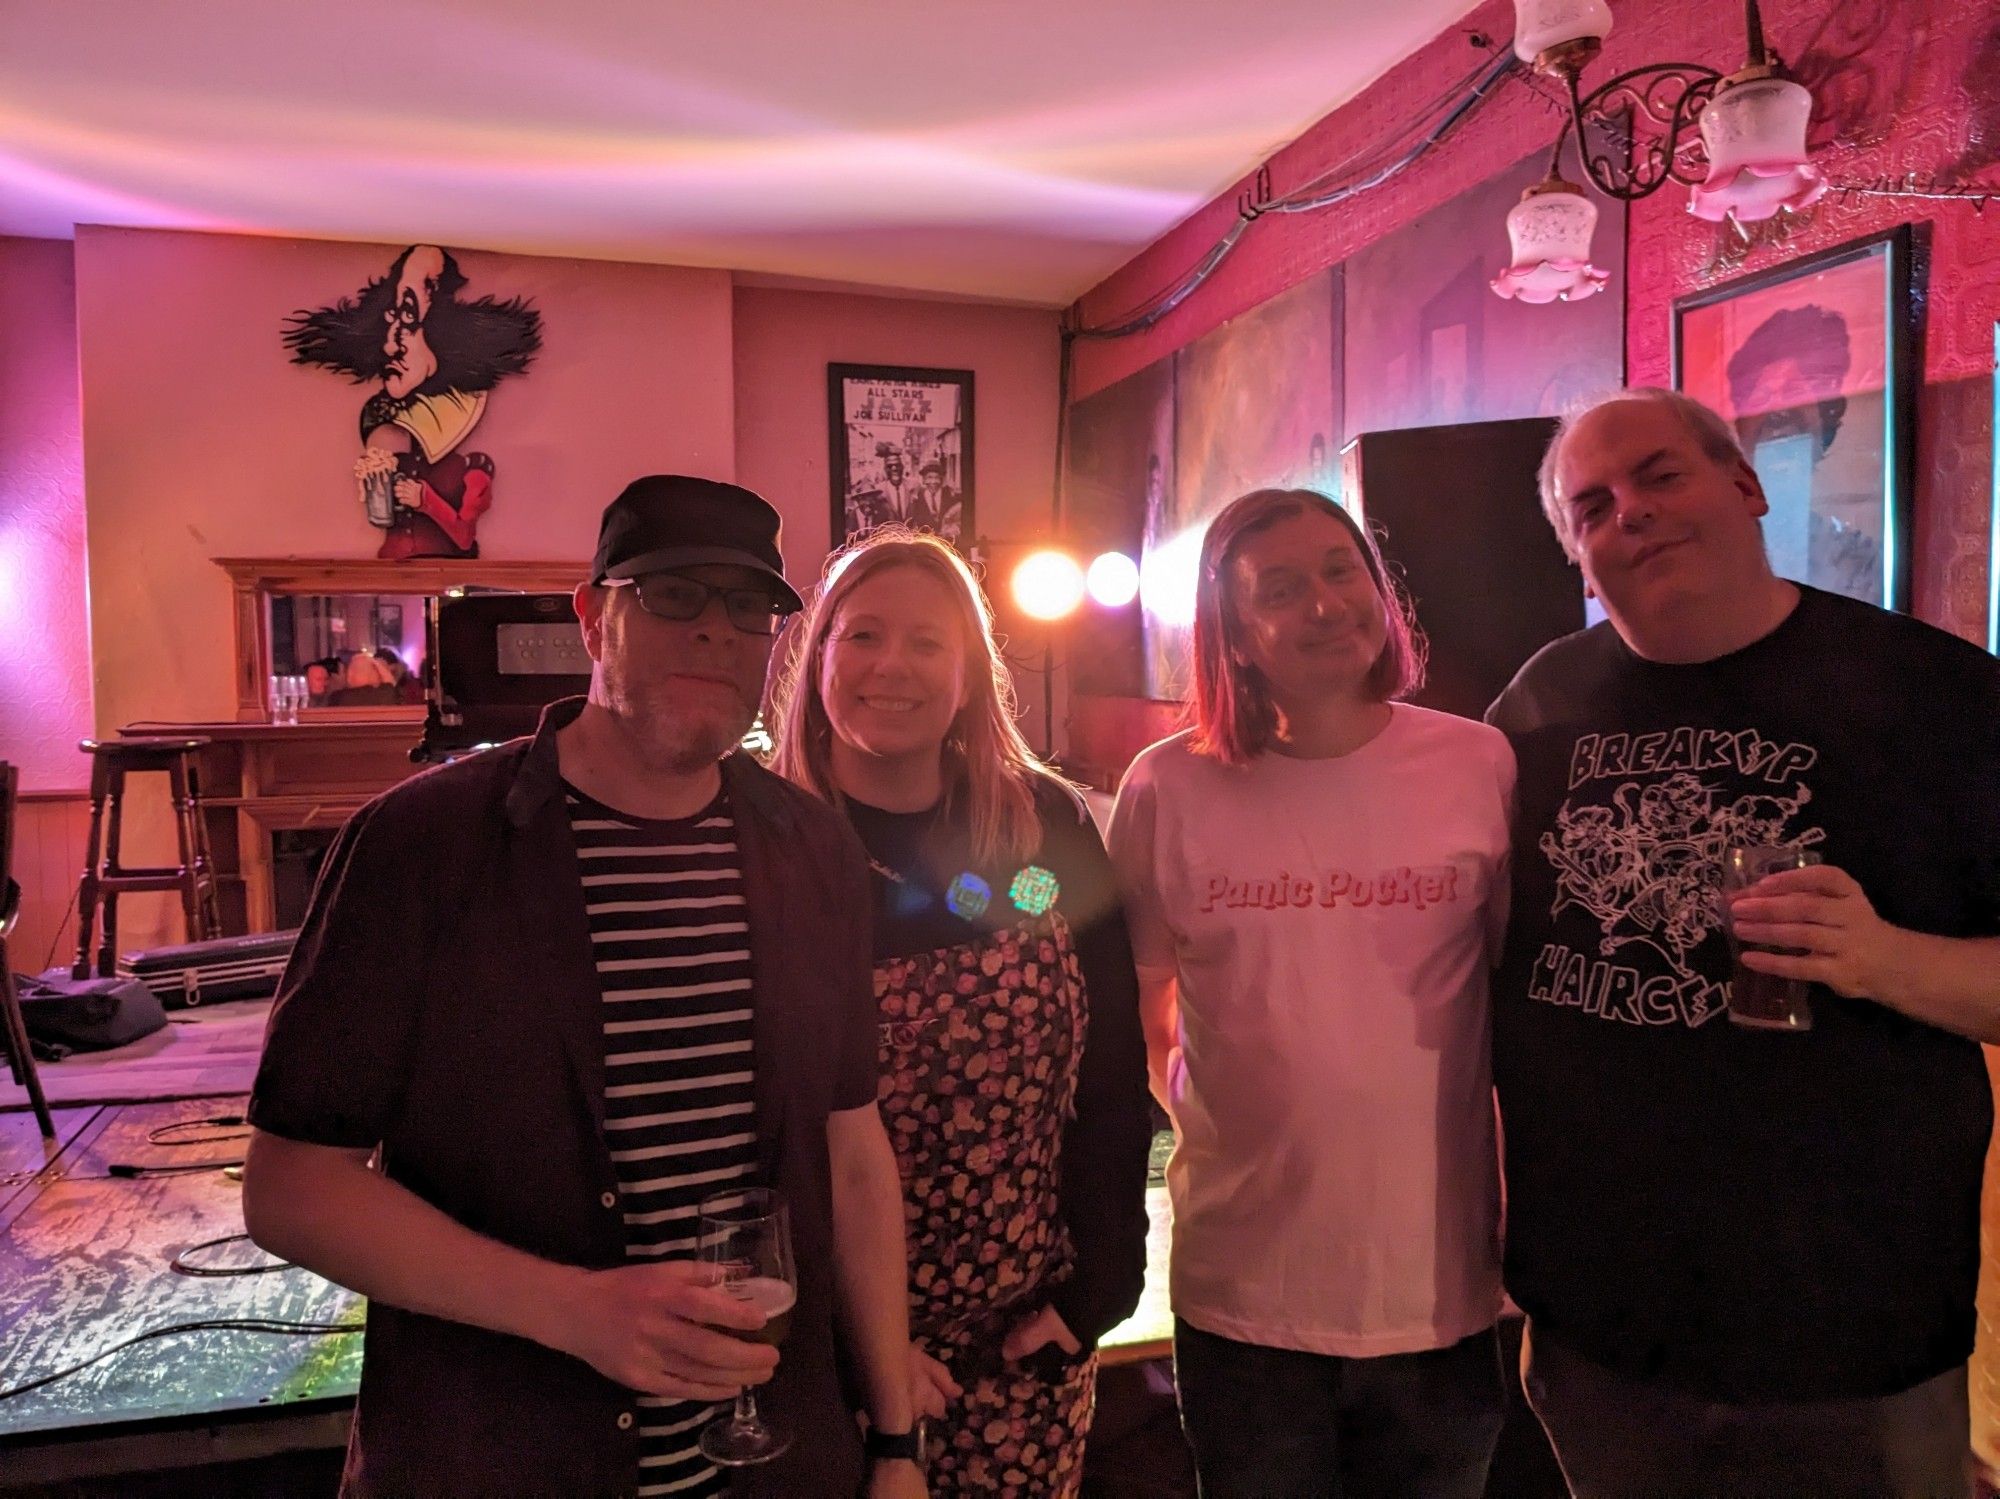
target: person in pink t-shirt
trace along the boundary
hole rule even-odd
[[[1504,928],[1513,751],[1489,726],[1395,701],[1422,682],[1421,639],[1370,538],[1333,500],[1310,490],[1259,490],[1232,502],[1206,532],[1196,590],[1194,728],[1142,751],[1121,785],[1108,839],[1126,900],[1145,1009],[1153,1087],[1177,1127],[1168,1180],[1174,1213],[1171,1278],[1180,1405],[1205,1499],[1320,1495],[1472,1499],[1481,1494],[1504,1412],[1499,1348],[1498,1176],[1489,1059],[1489,973]]]

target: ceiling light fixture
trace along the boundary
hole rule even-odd
[[[1669,61],[1628,69],[1585,94],[1581,77],[1602,49],[1613,22],[1606,0],[1516,0],[1515,55],[1564,87],[1571,117],[1556,145],[1549,178],[1528,192],[1508,217],[1514,264],[1492,283],[1497,294],[1535,301],[1590,295],[1589,245],[1595,214],[1578,186],[1561,177],[1557,164],[1570,133],[1576,136],[1578,161],[1590,186],[1618,201],[1636,202],[1675,180],[1691,189],[1689,211],[1706,220],[1748,223],[1808,207],[1827,189],[1805,146],[1813,105],[1811,92],[1788,76],[1781,60],[1766,44],[1758,0],[1745,0],[1746,64],[1728,76],[1704,64]],[[1593,150],[1593,133],[1613,144]]]

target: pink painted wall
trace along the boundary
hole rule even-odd
[[[1971,207],[1832,196],[1780,233],[1764,230],[1746,255],[1726,230],[1690,218],[1683,191],[1670,187],[1631,211],[1627,265],[1613,268],[1612,294],[1625,296],[1627,377],[1636,384],[1667,381],[1672,300],[1691,291],[1910,220],[1930,225],[1933,258],[1923,387],[1918,415],[1914,599],[1916,614],[1970,638],[1984,639],[1991,481],[1994,326],[2000,319],[2000,215]],[[1818,161],[1835,181],[1866,182],[1910,173],[2000,186],[2000,16],[1982,0],[1907,0],[1895,5],[1827,5],[1817,0],[1765,0],[1766,33],[1820,100],[1813,143]],[[1356,251],[1554,139],[1559,119],[1551,104],[1517,77],[1443,145],[1384,187],[1321,214],[1262,217],[1211,281],[1148,333],[1119,341],[1079,343],[1073,377],[1074,395],[1085,397]],[[1505,45],[1513,30],[1510,4],[1490,0],[1270,160],[1272,187],[1280,194],[1315,179],[1370,144],[1388,138],[1479,61],[1468,31]],[[1744,54],[1737,0],[1689,0],[1677,5],[1616,4],[1616,30],[1592,74],[1598,81],[1638,64],[1669,58],[1700,60],[1730,70]],[[1085,324],[1114,322],[1176,280],[1231,224],[1245,183],[1213,200],[1078,301]],[[1505,260],[1504,226],[1491,225],[1494,266]]]
[[[0,239],[0,565],[0,614],[9,648],[0,661],[0,756],[25,764],[30,788],[79,788],[86,782],[75,739],[141,719],[193,721],[232,716],[230,593],[216,556],[372,557],[380,536],[363,523],[351,476],[360,406],[371,389],[290,361],[279,336],[287,314],[354,293],[402,247],[83,227],[70,244]],[[457,252],[471,295],[528,296],[543,314],[543,347],[532,370],[499,386],[470,444],[496,461],[495,504],[479,525],[482,554],[493,558],[587,559],[602,506],[635,475],[676,470],[740,479],[766,493],[785,515],[790,569],[816,578],[829,540],[825,366],[835,360],[965,367],[975,370],[979,525],[997,534],[1022,534],[1047,524],[1053,466],[1058,342],[1056,314],[964,303],[732,285],[729,272]],[[166,940],[174,928],[164,902],[137,902],[124,921],[129,942]],[[136,857],[167,853],[159,818],[136,817]]]
[[[829,544],[831,525],[826,379],[829,362],[874,363],[969,369],[974,373],[975,529],[984,536],[1016,538],[1045,536],[1052,520],[1059,349],[1058,317],[1055,312],[990,305],[739,285],[735,297],[736,477],[778,503],[786,518],[787,571],[802,582],[817,578]],[[1017,672],[1025,731],[1038,746],[1043,740],[1040,676]],[[1014,653],[1024,665],[1039,668],[1041,640],[1021,622],[1014,624]],[[1019,553],[996,553],[996,568]]]
[[[787,567],[815,577],[828,548],[831,524],[826,378],[829,363],[876,363],[973,370],[977,529],[985,535],[1014,535],[1047,525],[1051,516],[1059,340],[1056,312],[981,304],[738,285],[735,294],[736,459],[738,479],[779,503],[787,518]]]
[[[291,364],[279,337],[287,314],[350,294],[386,269],[401,247],[86,227],[78,232],[76,268],[97,725],[108,732],[132,720],[232,717],[229,590],[217,556],[373,556],[379,537],[363,521],[352,476],[359,408],[370,390],[322,369]],[[587,559],[602,506],[634,475],[669,469],[730,476],[735,464],[728,273],[469,253],[458,255],[471,295],[528,296],[543,314],[543,348],[530,372],[500,384],[469,444],[496,462],[495,502],[478,529],[482,555],[495,558]]]
[[[0,451],[0,698],[0,758],[20,766],[24,791],[74,790],[88,783],[75,742],[91,732],[90,641],[85,600],[85,535],[74,286],[71,247],[67,242],[0,238]]]

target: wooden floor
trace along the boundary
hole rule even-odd
[[[253,1082],[271,1001],[265,998],[169,1010],[167,1028],[128,1045],[104,1052],[79,1052],[59,1062],[37,1064],[42,1087],[51,1103],[113,1103],[198,1098],[247,1093]],[[0,1111],[27,1107],[27,1095],[0,1063]]]
[[[44,1143],[27,1113],[0,1114],[0,1378],[1,1393],[89,1359],[139,1333],[193,1320],[250,1319],[360,1326],[360,1299],[299,1268],[233,1278],[193,1278],[171,1270],[173,1256],[192,1245],[242,1231],[240,1188],[221,1168],[241,1157],[241,1137],[176,1147],[148,1142],[149,1132],[178,1121],[242,1112],[241,1096],[106,1106],[58,1106],[58,1144]],[[358,1380],[361,1337],[357,1334],[283,1336],[233,1329],[211,1329],[152,1339],[41,1389],[0,1402],[0,1483],[47,1483],[338,1443]],[[122,1178],[109,1171],[112,1164],[213,1166],[184,1174]],[[253,1246],[239,1242],[202,1257],[204,1264],[245,1265],[266,1260]]]

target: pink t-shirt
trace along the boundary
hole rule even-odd
[[[1135,760],[1119,792],[1109,835],[1142,977],[1178,978],[1182,1070],[1173,1081],[1178,1141],[1167,1174],[1174,1215],[1170,1284],[1175,1313],[1207,1332],[1249,1343],[1351,1357],[1440,1348],[1493,1324],[1500,1305],[1497,1160],[1489,1058],[1489,971],[1504,927],[1513,753],[1501,733],[1476,722],[1399,703],[1383,733],[1348,756],[1306,761],[1269,753],[1238,769],[1192,753],[1185,734],[1151,746]]]

